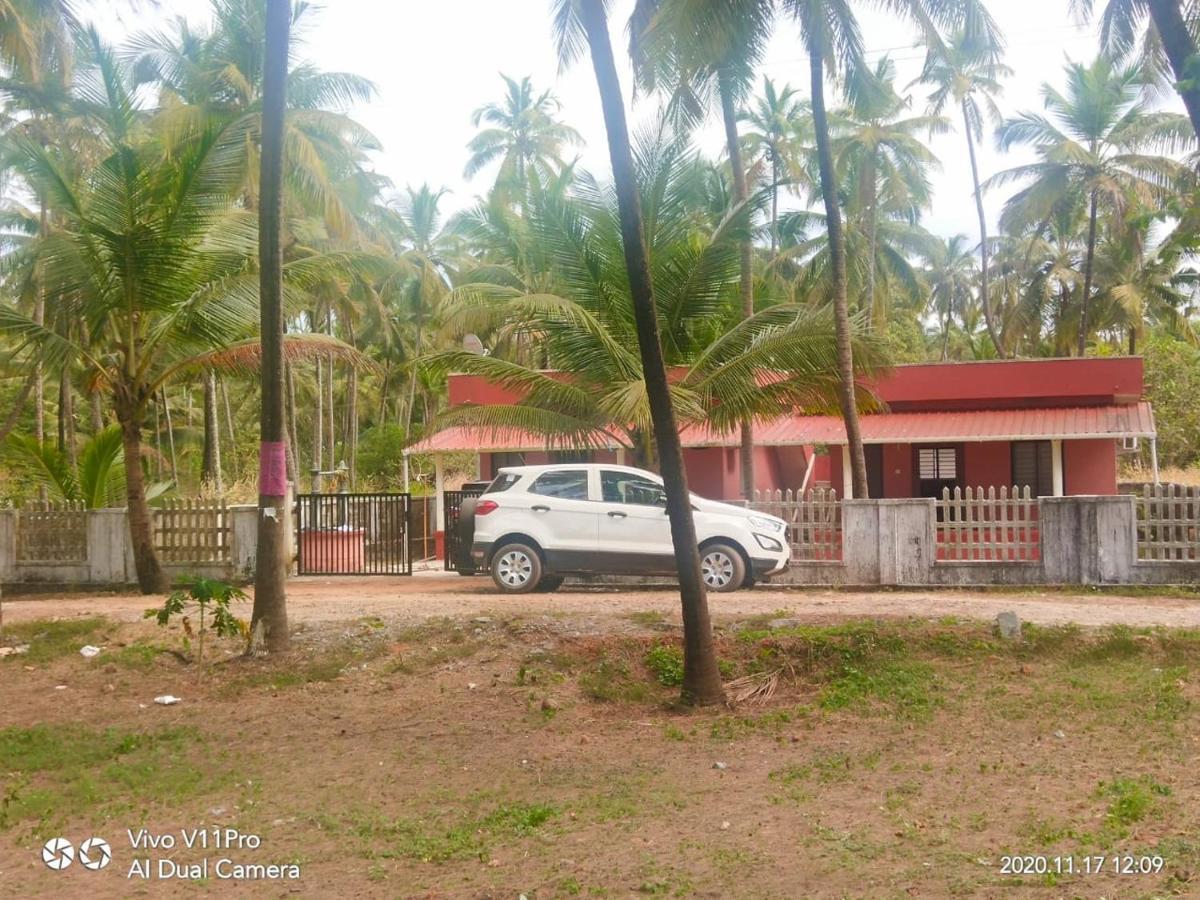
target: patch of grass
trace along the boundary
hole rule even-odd
[[[723,715],[713,719],[710,732],[712,739],[730,741],[760,733],[777,734],[788,725],[807,716],[810,710],[804,706],[798,706],[791,709],[779,709],[767,711],[756,716]]]
[[[322,650],[317,654],[303,660],[291,659],[272,660],[264,665],[253,660],[246,664],[257,666],[256,670],[232,675],[220,687],[221,696],[236,696],[245,690],[258,689],[278,691],[306,684],[330,682],[345,674],[349,669],[379,657],[386,649],[381,642],[364,645],[342,645]]]
[[[464,817],[450,826],[434,820],[411,818],[383,821],[374,816],[352,817],[347,830],[369,844],[368,855],[384,858],[406,858],[438,863],[456,859],[476,857],[484,860],[491,845],[498,842],[515,840],[535,832],[558,814],[557,807],[545,804],[516,803],[503,805],[480,817]]]
[[[35,620],[6,625],[4,631],[7,643],[15,644],[30,644],[27,654],[5,656],[6,661],[20,660],[26,664],[41,664],[78,653],[79,649],[93,641],[99,631],[109,624],[103,616],[60,620]]]
[[[645,664],[661,685],[668,687],[676,687],[682,684],[684,671],[683,653],[680,648],[663,644],[658,644],[647,651],[644,660]]]
[[[104,654],[103,660],[125,668],[142,672],[146,672],[152,669],[160,654],[167,652],[165,648],[159,645],[143,641],[138,641]]]
[[[67,724],[0,729],[0,771],[5,773],[3,801],[0,805],[0,830],[29,822],[33,835],[44,838],[69,817],[129,813],[158,802],[171,807],[189,798],[210,792],[226,785],[233,776],[199,752],[205,742],[194,728],[181,727],[142,732],[113,729],[97,730]]]
[[[935,688],[937,677],[933,667],[927,663],[914,660],[903,660],[862,668],[846,665],[831,682],[822,689],[819,702],[822,708],[829,710],[852,709],[868,712],[875,703],[881,704],[897,716],[920,719],[928,717],[936,703]]]
[[[1123,836],[1129,826],[1144,819],[1155,806],[1159,798],[1169,796],[1171,792],[1170,788],[1157,782],[1148,776],[1136,778],[1119,777],[1109,782],[1101,782],[1096,793],[1097,797],[1110,801],[1105,815],[1106,827]]]
[[[591,699],[602,702],[616,702],[639,703],[644,702],[651,697],[650,686],[644,681],[633,677],[629,666],[624,662],[602,658],[598,662],[580,675],[578,680],[581,691]]]

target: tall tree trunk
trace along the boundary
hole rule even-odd
[[[171,477],[177,488],[179,483],[176,448],[171,415],[168,399],[164,385],[160,392],[160,397],[167,431],[171,470]]]
[[[154,547],[152,525],[152,515],[146,499],[141,457],[141,419],[144,408],[133,399],[128,389],[119,387],[113,400],[122,434],[126,491],[127,516],[136,572],[139,588],[143,594],[161,593],[169,588],[168,580],[160,564]]]
[[[4,421],[0,426],[0,442],[6,440],[8,435],[14,428],[19,420],[22,411],[37,382],[38,373],[35,367],[26,379],[12,407],[9,411]]]
[[[874,152],[872,152],[864,177],[868,184],[867,202],[868,272],[866,298],[866,311],[872,327],[875,331],[883,331],[886,326],[886,318],[880,315],[876,307],[877,239],[877,229],[878,223],[877,214],[878,190]]]
[[[290,364],[285,358],[284,362],[287,394],[285,411],[287,418],[286,426],[288,433],[289,458],[291,459],[293,483],[299,484],[299,446],[296,419],[295,384],[295,374]]]
[[[89,396],[90,416],[90,423],[92,434],[95,434],[104,429],[104,422],[101,393],[96,389],[92,389]]]
[[[72,472],[78,474],[78,460],[76,442],[76,432],[74,418],[74,401],[68,365],[64,367],[60,375],[59,390],[58,445],[65,453]]]
[[[214,491],[219,495],[223,493],[220,452],[220,422],[218,414],[216,374],[210,370],[203,374],[203,447],[201,473],[201,483]]]
[[[266,0],[266,36],[263,72],[259,228],[260,302],[260,326],[262,349],[262,401],[260,433],[259,515],[252,634],[261,635],[269,652],[285,651],[289,644],[286,601],[287,549],[286,545],[287,509],[284,366],[283,357],[284,315],[282,305],[282,283],[283,135],[291,10],[289,0]]]
[[[819,49],[810,47],[811,100],[821,188],[826,217],[830,254],[839,375],[839,399],[847,436],[851,466],[852,492],[854,498],[867,498],[868,490],[865,456],[857,407],[850,320],[848,307],[845,241],[837,197],[828,123],[824,97],[824,72],[823,55]]]
[[[778,189],[779,185],[778,156],[772,149],[771,154],[772,178],[771,219],[771,259],[773,264],[779,243],[778,228]]]
[[[324,468],[323,450],[324,440],[323,436],[324,432],[323,417],[324,405],[323,368],[320,358],[315,361],[315,374],[316,404],[312,440],[313,470],[319,471]],[[314,476],[313,490],[316,491],[319,476]]]
[[[962,103],[962,112],[970,162],[975,203],[979,223],[981,267],[980,300],[986,328],[998,357],[1002,359],[1007,357],[993,318],[989,292],[989,266],[987,220],[983,202],[974,142],[966,99]]]
[[[1081,300],[1079,330],[1077,341],[1077,348],[1078,356],[1082,357],[1086,355],[1086,351],[1088,332],[1088,316],[1093,278],[1094,259],[1097,229],[1097,192],[1093,188],[1090,197],[1089,223],[1085,264],[1083,294]]]
[[[717,75],[727,147],[730,159],[735,204],[744,204],[748,197],[747,178],[737,130],[736,108],[733,93],[734,87],[727,72],[723,70]],[[752,499],[755,481],[754,458],[754,445],[752,421],[748,420],[740,423],[740,468],[741,494],[744,499]],[[747,319],[754,315],[752,252],[752,241],[748,237],[739,243],[740,265],[739,292],[742,318]]]
[[[348,385],[347,416],[348,420],[346,453],[349,467],[348,477],[351,491],[355,489],[356,480],[358,435],[359,426],[358,417],[358,384],[357,371],[352,365],[348,372]]]
[[[1148,0],[1149,11],[1176,79],[1176,88],[1185,105],[1195,133],[1200,138],[1200,85],[1195,74],[1187,71],[1188,61],[1198,52],[1182,14],[1180,0]]]
[[[336,433],[335,392],[335,372],[333,354],[328,354],[326,361],[326,377],[325,381],[326,397],[326,413],[325,418],[327,449],[327,462],[329,469],[336,469],[338,464],[336,441]],[[326,312],[326,333],[330,336],[334,335],[333,314],[332,305],[327,305]]]
[[[224,378],[219,378],[218,383],[225,419],[227,445],[229,449],[227,453],[227,463],[230,467],[232,477],[236,480],[240,475],[239,457],[237,452],[236,435],[229,395]]]
[[[686,703],[709,704],[723,702],[724,695],[712,639],[712,632],[683,460],[660,342],[635,174],[625,118],[625,113],[602,0],[584,0],[580,7],[602,105],[618,202],[622,237],[646,388],[660,459],[679,580],[684,631],[684,674],[681,696]]]
[[[948,351],[949,335],[951,319],[951,304],[948,299],[943,319],[943,337],[941,359],[944,363],[948,358]]]

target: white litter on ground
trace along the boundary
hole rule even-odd
[[[162,695],[154,698],[154,703],[166,706],[173,705],[181,702],[181,698],[169,694],[167,695]]]
[[[97,656],[102,652],[101,648],[90,645],[85,645],[80,649],[79,653],[86,658],[91,658]]]

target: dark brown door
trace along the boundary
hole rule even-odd
[[[882,499],[884,495],[883,462],[883,446],[879,444],[866,444],[864,448],[867,473],[869,497],[873,499]]]

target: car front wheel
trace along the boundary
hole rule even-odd
[[[527,545],[519,543],[510,543],[499,548],[492,557],[491,568],[492,579],[499,589],[508,593],[523,593],[535,590],[542,578],[542,566],[540,558],[536,551]]]
[[[711,544],[701,549],[701,573],[707,589],[717,592],[729,592],[742,587],[746,579],[746,568],[742,556],[736,549],[725,544]]]

